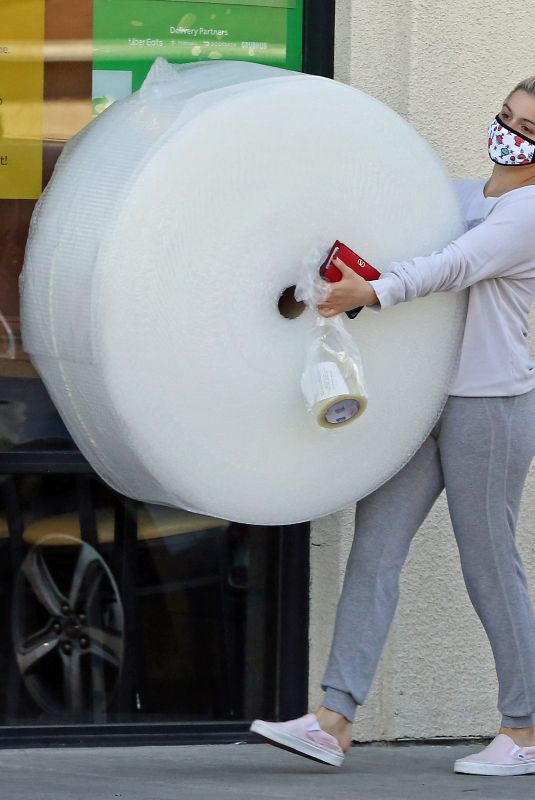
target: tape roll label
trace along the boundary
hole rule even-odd
[[[349,393],[349,387],[336,363],[324,361],[305,371],[302,380],[302,386],[306,401],[311,406],[328,399]]]
[[[333,425],[341,424],[354,418],[359,413],[361,405],[357,399],[346,399],[331,406],[324,414],[325,421]]]

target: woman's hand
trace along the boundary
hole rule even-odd
[[[343,312],[362,306],[371,306],[377,304],[378,300],[374,290],[370,283],[351,269],[339,258],[335,258],[332,263],[342,272],[342,280],[330,284],[331,289],[328,298],[317,306],[318,313],[324,317],[331,317]]]

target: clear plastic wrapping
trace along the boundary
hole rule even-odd
[[[368,396],[364,381],[362,361],[358,348],[352,337],[348,334],[340,317],[325,319],[318,315],[307,352],[304,371],[301,378],[301,385],[307,409],[320,426],[327,428],[341,427],[355,420],[363,414],[368,404]]]
[[[305,302],[313,313],[313,323],[303,371],[301,377],[301,387],[308,412],[321,427],[331,429],[346,425],[355,420],[363,414],[368,404],[368,393],[365,385],[361,355],[355,339],[349,334],[340,315],[328,318],[322,317],[317,311],[317,305],[328,296],[329,284],[319,276],[320,248],[316,248],[304,259],[303,268],[295,293],[297,300]]]

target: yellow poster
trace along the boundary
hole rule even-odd
[[[42,186],[42,131],[44,76],[44,28],[45,0],[0,0],[0,199],[34,199],[40,196]]]

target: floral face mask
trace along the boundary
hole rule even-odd
[[[535,162],[535,141],[522,136],[515,131],[505,125],[498,115],[489,126],[488,133],[488,150],[491,160],[498,164],[508,166],[517,166],[528,165]]]

